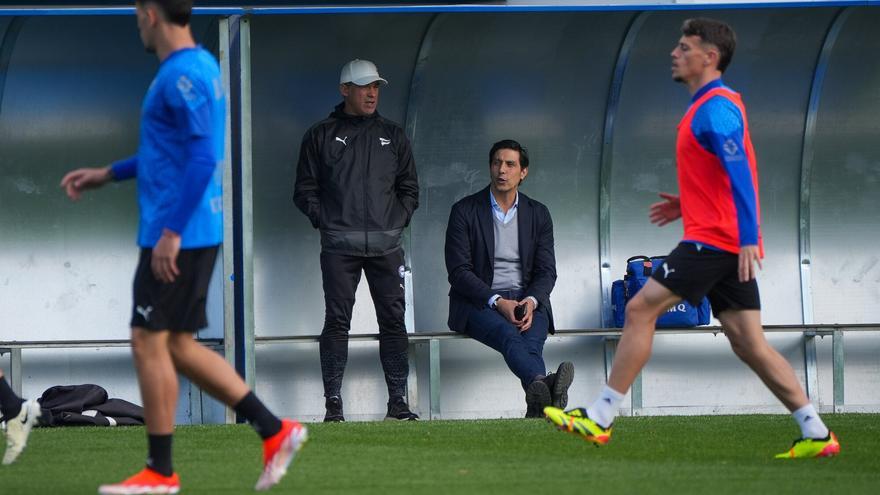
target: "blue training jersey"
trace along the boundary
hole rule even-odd
[[[223,231],[222,208],[222,163],[225,146],[225,100],[218,63],[210,53],[200,47],[177,50],[163,61],[143,101],[139,146],[136,159],[136,170],[140,216],[138,246],[153,248],[165,229],[179,224],[183,229],[173,229],[181,235],[181,248],[197,248],[222,244]],[[192,157],[193,143],[208,144],[207,154],[213,154],[213,173],[205,188],[192,185],[204,183],[191,180],[193,170],[188,174],[187,167],[195,166]],[[200,195],[198,202],[186,195]]]

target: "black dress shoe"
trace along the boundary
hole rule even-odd
[[[558,368],[556,373],[550,373],[544,380],[550,390],[551,396],[551,401],[553,406],[562,409],[566,408],[568,401],[568,390],[574,378],[574,368],[573,363],[565,361],[561,363]]]
[[[527,407],[526,418],[539,418],[543,417],[543,411],[545,407],[551,405],[551,396],[550,389],[545,382],[546,378],[533,381],[526,389],[526,399]]]

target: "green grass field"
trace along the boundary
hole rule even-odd
[[[786,450],[798,431],[789,416],[726,416],[618,418],[612,443],[599,449],[573,436],[558,432],[541,420],[426,421],[407,423],[378,422],[310,425],[310,441],[285,478],[271,493],[323,494],[391,494],[465,493],[484,494],[599,494],[612,493],[667,494],[671,493],[728,494],[880,493],[880,415],[825,415],[842,442],[842,455],[831,459],[776,461],[771,455]],[[145,455],[144,429],[132,428],[67,428],[34,430],[29,445],[16,464],[0,467],[0,494],[92,494],[99,484],[118,481],[141,468]],[[175,467],[182,479],[182,494],[250,493],[260,471],[260,446],[257,436],[245,425],[179,427],[175,439]]]

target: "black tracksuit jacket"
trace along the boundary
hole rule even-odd
[[[410,144],[402,128],[397,124],[380,116],[377,112],[369,116],[352,116],[344,113],[342,103],[327,118],[316,124],[305,133],[301,145],[293,198],[296,205],[321,232],[322,252],[359,256],[383,256],[400,248],[402,231],[408,224],[418,205],[419,188],[417,174]]]

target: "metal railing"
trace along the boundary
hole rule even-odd
[[[809,398],[815,401],[818,396],[818,362],[815,337],[832,337],[833,401],[833,410],[840,413],[845,405],[844,384],[845,371],[844,332],[880,331],[880,324],[820,324],[816,325],[766,325],[763,330],[767,333],[803,333],[805,376],[805,390]],[[470,338],[462,333],[447,332],[420,332],[409,334],[411,364],[410,369],[410,387],[408,399],[413,408],[418,408],[417,367],[414,362],[417,346],[428,346],[428,418],[439,418],[441,413],[440,379],[441,375],[440,341],[445,340]],[[604,354],[605,378],[609,376],[618,340],[623,330],[615,328],[592,328],[588,329],[558,329],[553,337],[559,338],[587,336],[604,337]],[[259,345],[316,343],[320,340],[318,335],[296,335],[292,336],[255,336],[255,343]],[[655,331],[659,335],[723,333],[721,327],[697,327],[693,328],[660,328]],[[641,374],[630,391],[632,415],[638,415],[643,408]],[[352,334],[349,339],[356,342],[378,341],[379,334]]]
[[[833,410],[838,413],[846,405],[844,391],[845,369],[844,334],[848,332],[880,331],[880,324],[821,324],[817,325],[764,325],[765,333],[803,333],[805,375],[805,390],[812,401],[818,397],[818,362],[815,338],[828,336],[832,337],[832,364]],[[430,419],[439,418],[441,414],[441,399],[440,389],[441,367],[440,342],[444,340],[469,339],[466,335],[448,331],[440,332],[421,332],[409,334],[410,356],[410,387],[408,400],[414,409],[418,409],[417,347],[424,346],[428,347],[428,406],[426,410]],[[13,389],[20,394],[22,389],[22,351],[26,349],[54,349],[128,347],[132,343],[127,339],[106,340],[22,341],[0,341],[0,355],[10,353],[10,370],[8,377]],[[591,328],[587,329],[559,329],[552,337],[558,338],[581,337],[603,337],[605,376],[609,375],[621,329],[613,328]],[[313,344],[319,342],[320,335],[294,335],[290,336],[257,336],[254,342],[259,345],[280,344]],[[693,328],[662,328],[655,330],[658,335],[702,334],[723,334],[721,327],[697,327]],[[631,389],[631,413],[637,416],[643,408],[641,375]],[[360,342],[378,341],[380,334],[354,334],[349,337],[349,341]],[[198,339],[201,343],[217,350],[224,349],[223,339]]]

